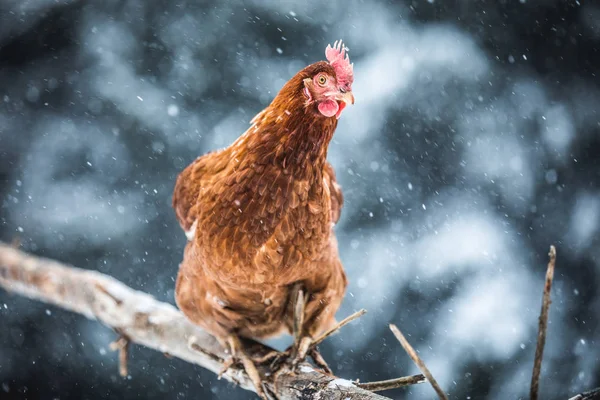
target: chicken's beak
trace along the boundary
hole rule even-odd
[[[343,93],[341,92],[336,96],[336,100],[340,101],[344,101],[343,102],[347,104],[345,105],[354,104],[354,97],[352,92],[351,91],[347,91]]]
[[[342,112],[346,105],[350,104],[354,104],[354,97],[351,91],[347,91],[345,92],[339,92],[336,96],[335,98],[337,102],[339,107],[337,112],[335,116],[336,116],[336,119],[339,119]]]

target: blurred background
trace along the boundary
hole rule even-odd
[[[131,286],[174,304],[174,281],[185,241],[169,203],[176,174],[200,154],[229,145],[296,71],[324,57],[325,45],[343,37],[355,66],[355,105],[344,112],[328,154],[347,199],[337,230],[341,254],[351,282],[339,318],[363,307],[370,313],[321,346],[325,357],[338,375],[366,382],[419,372],[386,327],[392,321],[406,333],[443,387],[456,399],[511,399],[527,397],[549,244],[557,245],[558,260],[541,385],[541,398],[561,399],[600,385],[600,156],[600,5],[590,1],[542,0],[293,1],[77,0],[0,0],[0,239],[7,242],[18,236],[27,251],[111,275]],[[118,377],[117,356],[107,348],[116,335],[104,326],[56,308],[0,291],[0,399],[250,399],[254,397],[200,368],[137,346],[130,351],[129,378]],[[382,393],[396,399],[434,398],[428,384]]]

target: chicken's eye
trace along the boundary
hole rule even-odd
[[[318,82],[320,85],[324,85],[327,81],[327,79],[324,75],[320,75],[318,78]]]

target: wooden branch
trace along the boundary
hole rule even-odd
[[[122,335],[115,341],[111,343],[109,347],[113,351],[119,351],[119,372],[121,377],[128,377],[128,369],[127,365],[128,355],[128,350],[130,342],[129,339]]]
[[[550,296],[554,273],[556,258],[556,251],[555,246],[551,245],[549,253],[549,260],[548,264],[543,295],[543,299],[539,321],[538,335],[531,383],[530,390],[530,400],[538,400],[539,379],[546,336],[549,308],[551,303]]]
[[[429,370],[405,337],[397,327],[396,325],[390,324],[390,328],[393,333],[404,349],[410,357],[415,363],[423,373],[431,385],[438,395],[441,400],[448,400],[448,398]]]
[[[127,343],[136,343],[203,367],[215,373],[220,371],[228,355],[215,338],[191,323],[172,305],[160,302],[148,294],[134,290],[113,278],[95,271],[84,270],[64,265],[52,260],[32,256],[0,242],[0,286],[11,292],[61,307],[99,321],[118,332],[121,338],[115,347],[120,350],[121,372],[126,374]],[[280,400],[297,399],[320,399],[383,400],[387,398],[358,387],[353,382],[318,372],[306,363],[299,365],[297,375],[279,374],[275,385],[271,382],[266,385]],[[247,390],[255,391],[248,376],[241,369],[231,368],[222,376]],[[259,343],[248,341],[246,349],[249,355],[258,357],[273,350]]]
[[[597,388],[590,391],[584,393],[578,394],[570,398],[569,400],[599,400],[600,398],[600,388]]]
[[[325,340],[325,339],[341,329],[345,325],[358,318],[366,313],[366,309],[362,309],[347,317],[325,332],[312,342],[311,346],[317,346]]]
[[[420,383],[426,382],[427,380],[425,376],[421,374],[416,375],[408,376],[392,379],[381,381],[362,383],[357,383],[358,386],[364,389],[375,392],[388,390],[407,386]]]

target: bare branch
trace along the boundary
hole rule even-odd
[[[128,373],[127,363],[128,357],[128,350],[130,342],[128,338],[123,335],[121,335],[117,340],[111,343],[109,347],[113,351],[119,351],[119,372],[121,377],[127,377]]]
[[[440,399],[448,400],[448,398],[424,363],[399,329],[394,325],[390,323],[390,328],[404,349],[411,358],[423,373],[434,389],[438,395]]]
[[[215,373],[222,369],[227,354],[214,337],[191,323],[172,305],[160,302],[147,294],[130,288],[113,278],[95,271],[88,271],[64,265],[52,260],[32,256],[4,244],[0,243],[0,286],[7,290],[69,310],[97,320],[114,329],[129,342],[136,343],[201,366]],[[300,365],[296,374],[280,374],[276,381],[267,383],[268,388],[281,400],[296,399],[322,399],[383,400],[387,398],[360,388],[350,381],[321,373],[305,363]],[[251,381],[241,369],[231,368],[222,376],[247,390],[255,391]],[[244,348],[250,356],[259,357],[273,350],[259,343],[247,341]],[[121,372],[126,372],[126,351],[121,351]],[[120,340],[120,349],[126,348],[125,341]]]
[[[328,337],[338,331],[347,324],[363,315],[367,312],[364,308],[358,311],[347,317],[338,323],[333,327],[321,335],[316,339],[312,342],[311,346],[314,347],[318,346],[322,342]]]
[[[600,398],[600,388],[597,388],[590,391],[584,393],[578,394],[570,398],[569,400],[599,400]]]
[[[550,296],[554,273],[556,257],[556,251],[555,246],[550,245],[549,258],[543,295],[543,300],[539,320],[538,335],[533,370],[530,391],[530,400],[538,400],[539,379],[541,370],[542,359],[545,343],[549,308],[551,303]]]
[[[364,383],[357,383],[357,387],[358,386],[366,390],[375,392],[389,390],[407,386],[426,382],[427,380],[425,376],[421,374],[416,375],[408,376],[398,378],[381,381],[368,382]]]

